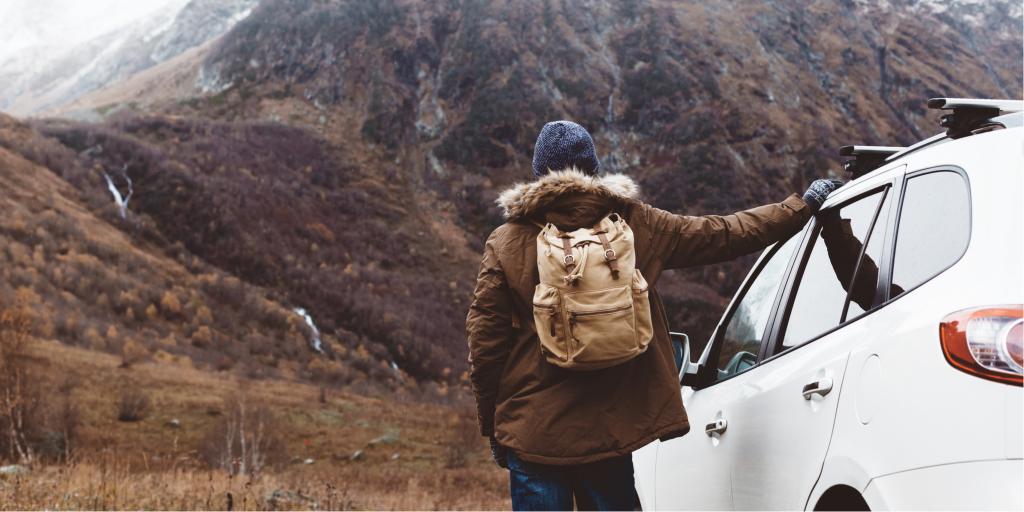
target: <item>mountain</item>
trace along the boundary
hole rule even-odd
[[[684,214],[724,213],[780,199],[818,177],[838,174],[836,147],[846,144],[904,145],[938,132],[937,115],[925,109],[925,99],[936,96],[1020,97],[1022,85],[1021,6],[1011,1],[855,1],[809,3],[791,0],[756,3],[442,0],[438,1],[264,0],[222,36],[84,97],[100,124],[45,118],[0,134],[0,145],[41,171],[61,178],[68,195],[99,222],[117,228],[135,250],[187,263],[184,273],[221,275],[283,311],[308,310],[331,348],[330,354],[274,352],[263,360],[240,352],[251,343],[246,333],[259,332],[271,342],[286,339],[288,329],[261,330],[258,310],[235,309],[239,324],[224,324],[217,332],[240,351],[228,356],[258,367],[276,364],[298,371],[324,359],[350,369],[372,379],[397,380],[392,364],[417,380],[456,380],[465,366],[463,323],[483,240],[501,220],[493,201],[502,188],[528,178],[534,137],[545,121],[569,117],[592,130],[604,170],[636,176],[649,203]],[[707,337],[752,260],[669,273],[659,284],[674,329],[686,331],[698,343]],[[134,191],[122,220],[106,177],[120,193]],[[59,290],[60,284],[37,267],[34,289]],[[9,133],[31,133],[45,150],[29,151]],[[88,315],[121,315],[120,307],[96,305]],[[133,336],[152,326],[142,319],[125,327]],[[13,295],[15,286],[3,280],[0,295]],[[184,280],[181,293],[193,289],[193,281]]]
[[[184,194],[196,201],[219,201],[194,182],[178,160],[163,159],[160,151],[115,131],[90,132],[85,152],[77,152],[0,113],[0,207],[4,213],[0,222],[0,259],[3,263],[0,306],[9,306],[16,301],[35,312],[35,332],[42,337],[122,356],[126,365],[144,358],[224,370],[232,369],[250,377],[315,378],[332,386],[371,381],[382,385],[402,380],[402,373],[377,361],[386,360],[386,351],[377,345],[361,345],[355,335],[331,324],[318,326],[304,308],[283,300],[277,292],[238,279],[246,270],[225,265],[229,272],[199,259],[184,245],[168,237],[151,217],[135,214],[137,203],[171,210],[183,231],[198,228],[199,236],[228,241],[238,234],[199,213],[176,210],[176,200]],[[289,129],[281,127],[245,126],[233,128],[257,142],[288,136]],[[107,190],[107,198],[78,192],[84,189]],[[66,133],[54,127],[58,141]],[[61,169],[62,178],[49,169]]]
[[[67,48],[30,47],[5,53],[7,58],[0,61],[6,71],[0,73],[0,109],[16,115],[36,114],[60,107],[91,91],[119,82],[217,38],[249,14],[258,0],[163,0],[153,12],[146,13],[122,26]],[[21,6],[25,11],[32,12],[33,6]]]

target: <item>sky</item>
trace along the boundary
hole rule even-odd
[[[28,58],[50,58],[78,44],[142,18],[167,5],[181,2],[181,0],[0,0],[0,64],[12,59],[24,61]]]

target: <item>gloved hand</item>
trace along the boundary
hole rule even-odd
[[[493,434],[489,439],[492,457],[497,464],[502,468],[508,468],[507,459],[507,449],[499,444]]]
[[[810,207],[812,214],[816,214],[830,193],[842,186],[843,182],[837,179],[818,179],[813,182],[803,196],[805,203]]]

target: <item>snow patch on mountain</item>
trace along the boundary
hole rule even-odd
[[[112,29],[71,46],[62,46],[52,42],[59,34],[36,42],[35,47],[12,55],[0,49],[0,109],[16,115],[28,115],[69,103],[87,93],[117,83],[219,37],[250,15],[258,0],[160,0],[158,7]],[[47,16],[34,16],[24,11],[20,18],[31,26],[48,24]],[[198,87],[204,92],[212,87]],[[0,21],[0,30],[6,22]],[[45,5],[53,2],[40,2]]]

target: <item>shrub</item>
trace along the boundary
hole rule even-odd
[[[211,311],[209,307],[205,306],[199,306],[196,312],[195,320],[197,324],[202,325],[211,325],[213,322],[213,316]]]
[[[122,391],[118,401],[118,420],[124,422],[135,422],[143,420],[148,416],[151,406],[150,398],[145,392],[134,385],[129,385]]]
[[[83,336],[83,339],[88,347],[94,350],[102,350],[105,345],[104,339],[99,333],[95,326],[90,326],[85,329]]]
[[[191,341],[194,346],[201,348],[210,346],[213,340],[213,334],[210,328],[204,325],[196,329],[191,336]]]
[[[106,347],[114,350],[121,345],[121,337],[118,331],[116,326],[114,324],[110,324],[106,331]]]
[[[142,362],[149,358],[150,354],[149,350],[139,342],[132,338],[127,338],[122,348],[122,357],[121,368],[127,368],[137,363]]]
[[[171,319],[178,318],[182,313],[182,308],[180,300],[174,292],[168,289],[163,295],[160,302],[162,311],[167,318]]]

